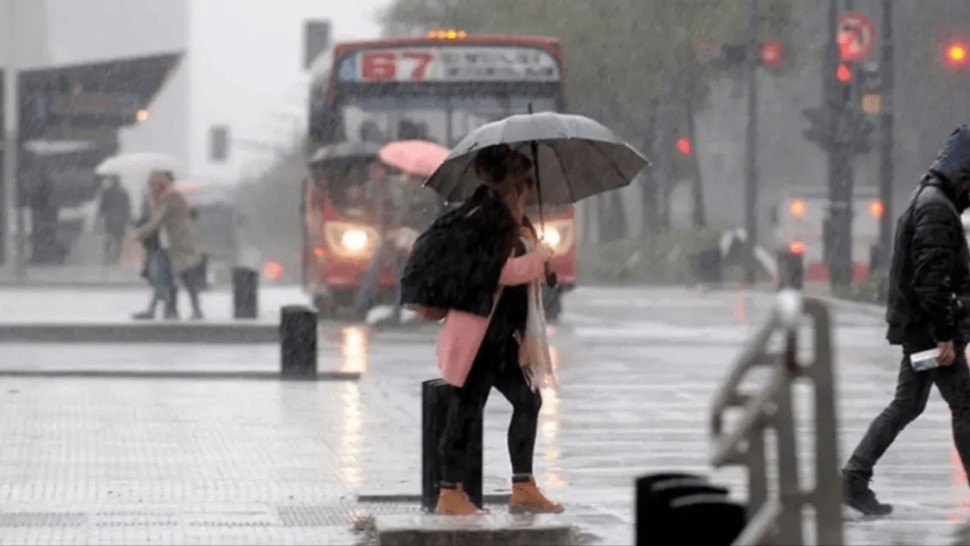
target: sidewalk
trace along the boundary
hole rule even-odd
[[[149,302],[151,294],[147,286],[124,288],[72,287],[0,287],[0,324],[129,324],[133,322],[132,315],[145,309]],[[285,286],[263,286],[258,291],[259,322],[278,323],[280,306],[288,305],[310,305],[310,299],[299,287]],[[232,321],[232,291],[226,287],[202,292],[201,299],[207,322],[223,322]],[[179,308],[183,317],[188,317],[190,309],[187,292],[179,290]],[[163,324],[162,320],[154,324]]]
[[[0,378],[0,537],[13,544],[119,543],[233,543],[348,544],[358,539],[351,526],[366,516],[417,513],[417,502],[407,500],[420,492],[420,381],[436,376],[433,330],[366,335],[366,330],[340,330],[320,342],[321,363],[365,371],[360,382],[189,381],[124,379]],[[650,472],[678,470],[704,474],[731,487],[733,497],[745,498],[745,475],[740,469],[712,470],[709,465],[708,410],[712,395],[735,357],[739,344],[768,311],[773,294],[674,289],[582,288],[569,295],[564,321],[552,335],[561,388],[544,391],[535,463],[538,481],[550,496],[567,504],[563,520],[581,527],[594,544],[632,544],[634,478]],[[874,484],[881,498],[898,506],[892,518],[873,521],[852,516],[847,526],[847,544],[950,543],[955,526],[970,514],[962,472],[952,455],[948,410],[934,396],[926,412],[886,455]],[[838,383],[841,452],[844,456],[891,395],[899,357],[881,341],[879,318],[841,310],[837,313]],[[100,345],[58,346],[0,344],[0,362],[32,368],[70,363],[87,366],[206,367],[279,362],[278,346],[243,347]],[[501,493],[509,490],[505,432],[511,410],[499,394],[493,393],[485,414],[485,493]],[[800,448],[806,456],[811,446],[808,428],[800,428]],[[799,389],[798,410],[806,418],[808,389]],[[384,495],[388,502],[358,502],[359,495]]]

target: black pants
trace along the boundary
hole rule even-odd
[[[481,416],[492,386],[496,387],[514,407],[507,438],[513,474],[531,474],[539,413],[542,404],[541,393],[530,390],[518,362],[518,344],[508,335],[506,343],[486,341],[477,355],[463,388],[454,387],[439,451],[442,462],[442,480],[448,483],[458,483],[462,481],[467,463],[469,446],[475,420]]]
[[[908,355],[918,350],[906,347],[901,364],[895,396],[891,403],[872,423],[844,469],[845,473],[868,479],[872,477],[873,467],[903,429],[920,415],[925,408],[932,384],[936,385],[951,411],[953,437],[965,471],[970,470],[970,372],[965,354],[965,346],[959,344],[956,348],[957,357],[952,365],[915,373],[910,364]]]

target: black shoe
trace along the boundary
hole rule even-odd
[[[132,317],[135,320],[154,320],[154,311],[145,311],[143,312],[134,314]]]
[[[843,503],[867,516],[885,516],[891,514],[893,510],[892,505],[880,503],[877,499],[874,492],[869,487],[868,480],[855,476],[845,476],[843,479]]]

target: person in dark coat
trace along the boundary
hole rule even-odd
[[[965,124],[953,132],[927,173],[897,223],[890,275],[887,311],[888,342],[902,347],[903,354],[894,399],[872,423],[843,470],[845,503],[870,516],[891,514],[892,505],[880,503],[869,486],[874,466],[902,430],[922,413],[934,383],[950,408],[954,441],[965,471],[970,470],[970,376],[965,351],[970,336],[966,308],[970,303],[970,254],[960,216],[970,205],[970,131]],[[939,350],[938,367],[916,372],[910,362],[910,355],[934,348]]]
[[[130,199],[128,193],[120,184],[116,177],[111,177],[102,195],[99,207],[99,215],[103,218],[106,236],[105,243],[105,263],[118,263],[125,232],[132,215]]]
[[[443,515],[475,515],[484,513],[470,501],[462,486],[475,420],[480,418],[492,386],[498,389],[514,407],[508,433],[508,446],[512,467],[512,488],[510,511],[538,513],[562,512],[563,506],[546,498],[537,486],[532,471],[538,417],[542,401],[533,367],[522,354],[536,310],[533,287],[545,276],[543,266],[553,254],[549,246],[538,243],[535,231],[523,212],[533,185],[529,160],[504,145],[484,148],[477,156],[476,171],[485,182],[466,203],[435,221],[416,241],[401,278],[402,303],[448,310],[438,341],[438,363],[444,379],[451,385],[452,395],[440,447],[442,477],[436,513]]]

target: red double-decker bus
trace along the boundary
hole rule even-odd
[[[470,131],[486,123],[529,111],[564,111],[564,54],[557,39],[542,37],[489,35],[471,35],[459,30],[435,30],[422,37],[386,39],[335,44],[328,74],[316,80],[311,93],[309,136],[313,151],[343,142],[384,143],[398,140],[423,139],[451,148]],[[346,182],[335,182],[333,176],[310,175],[304,198],[304,286],[322,305],[339,307],[351,302],[376,244],[370,241],[377,233],[374,227],[341,210],[339,193]],[[558,251],[552,265],[561,285],[548,293],[547,309],[554,318],[561,310],[561,293],[575,285],[575,248],[574,207],[544,207],[545,237]],[[389,290],[397,282],[391,271],[384,272],[380,284]],[[342,168],[344,172],[358,172],[362,181],[367,168],[363,163],[357,170]]]

